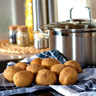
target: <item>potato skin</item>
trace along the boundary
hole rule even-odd
[[[3,76],[10,82],[13,82],[13,78],[14,74],[18,72],[19,71],[20,71],[24,70],[19,67],[15,66],[10,66],[8,67],[4,70]]]
[[[29,65],[26,67],[26,71],[30,71],[35,74],[37,74],[38,71],[42,69],[45,69],[45,67],[39,64],[31,64],[33,65]]]
[[[53,58],[46,58],[42,60],[41,65],[43,65],[45,68],[50,69],[53,65],[57,64],[61,64],[59,61]]]
[[[60,73],[66,66],[63,64],[56,64],[54,65],[49,69],[56,74],[58,77]]]
[[[59,78],[59,82],[63,85],[70,85],[75,84],[78,79],[78,74],[76,70],[74,68],[70,67],[67,67],[63,69],[60,73]]]
[[[36,58],[32,60],[30,64],[30,65],[35,64],[41,64],[42,58]]]
[[[75,68],[78,73],[81,73],[82,71],[81,65],[76,61],[74,60],[71,60],[67,61],[63,64],[66,66],[72,67]]]
[[[27,64],[24,62],[19,62],[14,65],[15,66],[20,67],[21,68],[25,70],[26,70]]]
[[[48,85],[52,85],[56,83],[57,81],[57,76],[55,75],[56,74],[51,71],[47,69],[43,69],[39,71],[38,72],[35,79],[36,84],[41,85],[47,86]]]
[[[34,78],[34,74],[32,72],[28,71],[20,71],[16,73],[13,77],[14,84],[18,87],[24,87],[28,86],[32,83]]]

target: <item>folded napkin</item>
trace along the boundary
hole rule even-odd
[[[82,73],[78,74],[78,82],[77,80],[76,84],[72,85],[62,85],[58,82],[54,85],[44,86],[36,85],[34,81],[30,86],[26,87],[22,87],[20,88],[15,86],[14,83],[11,83],[6,80],[3,76],[3,73],[0,74],[0,96],[13,95],[15,94],[30,93],[34,92],[38,90],[46,90],[53,89],[57,91],[59,93],[61,93],[57,96],[61,96],[60,94],[67,96],[82,96],[80,95],[87,96],[96,96],[96,70],[95,66],[89,66],[82,64],[81,65],[82,69],[83,69]],[[43,59],[46,58],[54,58],[58,60],[63,64],[67,61],[66,60],[62,54],[59,51],[55,50],[51,50],[53,51],[49,51],[43,52],[39,54],[33,56],[29,58],[26,58],[20,61],[21,62],[27,62],[25,63],[30,64],[31,61],[35,58],[39,57]],[[8,62],[7,66],[6,67],[10,66],[15,64],[15,62]]]

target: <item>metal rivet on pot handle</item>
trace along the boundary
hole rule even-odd
[[[91,9],[90,8],[85,6],[84,8],[87,8],[89,12],[89,25],[91,22]],[[70,17],[71,21],[73,21],[72,16],[72,11],[74,8],[73,6],[70,10]]]
[[[45,26],[40,26],[39,29],[39,31],[43,33],[43,34],[48,36],[49,34],[48,30],[49,32],[49,30],[47,25],[43,25]],[[46,32],[45,33],[45,31],[46,31]]]

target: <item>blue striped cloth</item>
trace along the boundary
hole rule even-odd
[[[26,93],[30,93],[34,92],[38,90],[46,90],[53,89],[57,91],[57,92],[63,94],[61,95],[70,96],[82,96],[80,95],[87,96],[96,96],[95,93],[96,95],[96,70],[95,66],[89,66],[81,64],[82,70],[83,68],[82,74],[81,72],[78,76],[78,82],[77,80],[76,84],[72,85],[61,85],[58,80],[57,83],[54,85],[44,86],[36,85],[36,84],[34,81],[30,86],[26,87],[22,87],[20,88],[15,86],[14,83],[11,83],[6,80],[3,76],[3,73],[0,74],[0,96],[5,96],[19,94]],[[31,61],[35,58],[39,57],[43,59],[46,58],[54,58],[58,60],[63,64],[67,61],[66,60],[62,54],[59,51],[55,50],[51,50],[53,51],[49,51],[43,52],[39,54],[33,56],[29,58],[24,58],[26,59],[21,60],[21,62],[27,62],[25,63],[30,64]],[[6,67],[10,66],[15,64],[15,62],[8,62],[7,66]]]

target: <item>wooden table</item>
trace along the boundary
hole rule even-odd
[[[50,50],[48,49],[50,48],[42,49],[36,49],[35,50],[34,45],[30,44],[30,46],[28,47],[20,47],[16,45],[13,45],[9,44],[8,35],[9,34],[4,34],[2,35],[1,33],[0,36],[1,37],[3,38],[1,38],[0,39],[0,61],[16,60],[23,59],[27,57],[30,57],[37,54],[42,52]],[[5,36],[4,39],[3,36],[4,36]]]

